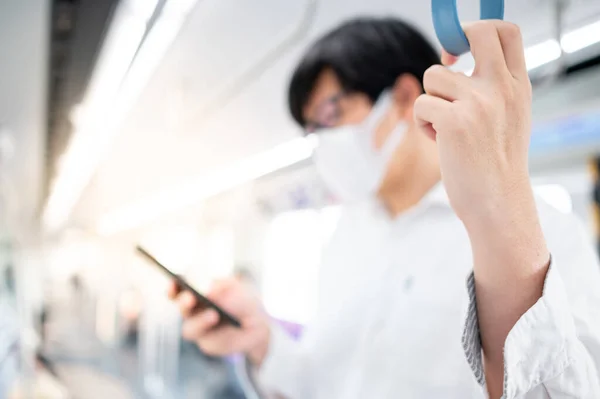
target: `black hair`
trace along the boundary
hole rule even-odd
[[[426,38],[414,27],[400,19],[388,17],[382,18],[369,17],[354,19],[346,22],[324,36],[311,46],[293,73],[288,94],[289,109],[294,119],[302,126],[306,123],[301,112],[304,108],[319,76],[324,69],[330,68],[336,75],[345,91],[364,93],[374,102],[385,89],[392,87],[399,76],[407,73],[413,75],[422,85],[424,72],[433,65],[440,63],[440,55]]]

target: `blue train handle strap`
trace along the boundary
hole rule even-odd
[[[470,51],[470,46],[467,38],[461,26],[458,14],[456,0],[432,0],[432,11],[434,27],[438,38],[444,49],[449,53],[456,56],[461,55]],[[504,17],[504,0],[480,0],[481,19],[495,19],[502,20]]]

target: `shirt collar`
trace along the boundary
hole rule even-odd
[[[450,204],[448,196],[444,186],[442,182],[439,182],[424,196],[419,205],[433,205],[450,206]]]
[[[417,205],[394,218],[391,220],[396,220],[411,213],[415,212],[419,213],[428,208],[435,207],[450,208],[450,204],[448,196],[442,181],[433,186],[426,194]],[[373,198],[367,202],[369,208],[376,212],[380,216],[387,220],[390,220],[390,215],[387,211],[382,203],[379,199]]]

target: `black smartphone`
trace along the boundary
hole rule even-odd
[[[185,290],[191,292],[195,297],[197,301],[199,310],[210,308],[215,310],[220,316],[221,323],[226,323],[238,328],[241,328],[241,323],[235,317],[231,315],[216,304],[201,294],[188,283],[180,276],[174,273],[166,267],[153,256],[140,246],[138,245],[136,248],[139,254],[143,255],[148,260],[156,266],[169,277],[175,281],[181,290]]]

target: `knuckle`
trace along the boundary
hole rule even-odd
[[[489,21],[483,20],[480,20],[473,22],[470,29],[473,34],[485,36],[491,34],[489,33],[494,33],[495,29],[493,25]]]
[[[181,314],[182,314],[183,317],[187,317],[189,314],[190,313],[189,308],[186,304],[180,303],[179,302],[179,307],[178,305]]]
[[[499,95],[506,101],[511,102],[514,98],[515,91],[512,82],[511,82],[507,79],[499,79],[497,88],[498,92]]]
[[[463,120],[467,127],[471,128],[475,126],[477,123],[478,118],[487,118],[489,114],[493,112],[494,106],[488,97],[485,96],[475,92],[471,103],[469,108],[473,111],[463,115]]]
[[[456,125],[457,133],[466,131],[470,131],[475,128],[477,124],[476,117],[476,113],[461,112],[456,115],[457,124]]]
[[[440,65],[435,65],[428,68],[425,72],[423,78],[424,88],[426,92],[430,91],[440,80],[444,70],[444,67]]]
[[[423,94],[416,99],[413,108],[414,106],[414,112],[417,117],[421,114],[424,106],[425,106],[426,96],[427,95]]]
[[[511,38],[520,38],[522,37],[521,30],[519,26],[513,23],[508,22],[504,22],[503,24],[503,28],[505,32],[505,34]]]
[[[194,306],[190,306],[190,304],[186,303],[182,304],[180,304],[180,311],[181,315],[185,318],[189,318],[192,314],[194,309]]]
[[[486,109],[487,101],[486,95],[478,91],[473,91],[471,97],[472,107],[473,105],[475,112],[480,112]]]
[[[441,65],[437,64],[430,67],[426,70],[424,75],[424,79],[435,77],[440,75],[446,69]]]
[[[427,94],[420,94],[415,101],[415,105],[417,105],[421,108],[426,100]]]
[[[188,322],[187,322],[183,324],[182,329],[182,335],[185,340],[192,341],[198,338],[197,337],[197,336],[194,326]]]

